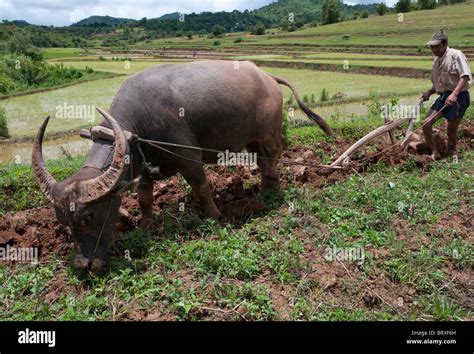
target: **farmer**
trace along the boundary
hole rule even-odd
[[[448,47],[448,38],[446,34],[441,31],[434,34],[431,39],[427,44],[435,56],[433,63],[431,80],[433,85],[431,89],[422,94],[423,101],[427,101],[432,94],[436,93],[440,95],[432,106],[426,117],[427,119],[434,111],[438,112],[446,105],[442,112],[442,116],[447,119],[447,133],[448,137],[447,152],[447,156],[452,156],[456,152],[457,134],[458,127],[463,116],[470,103],[470,98],[468,90],[472,81],[472,75],[469,64],[465,56],[461,51]],[[431,157],[435,160],[440,159],[440,154],[435,143],[432,126],[438,118],[436,116],[429,120],[426,119],[423,129],[425,140],[432,153]]]

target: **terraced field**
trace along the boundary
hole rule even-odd
[[[60,89],[50,92],[44,92],[36,94],[10,98],[5,103],[9,129],[13,138],[28,137],[34,136],[38,127],[44,118],[49,115],[54,117],[57,107],[63,105],[90,105],[108,108],[120,86],[127,76],[90,82]],[[383,96],[406,96],[419,94],[429,86],[428,82],[424,80],[366,75],[339,73],[335,73],[320,71],[277,68],[263,68],[270,73],[288,79],[295,85],[302,96],[309,96],[313,95],[315,103],[319,101],[322,90],[326,89],[331,97],[337,93],[342,94],[342,100],[369,100],[372,94]],[[160,65],[160,62],[131,61],[129,69],[124,62],[110,61],[75,61],[71,62],[67,61],[68,65],[83,69],[87,66],[95,70],[127,74],[131,75],[137,72],[156,65]],[[70,119],[56,119],[52,118],[48,133],[76,130],[82,127],[91,125],[96,120]],[[290,91],[284,86],[286,99],[290,97]],[[100,119],[97,114],[95,119]]]
[[[402,20],[397,14],[390,14],[383,16],[372,16],[366,19],[353,20],[330,25],[313,27],[289,33],[276,30],[268,30],[265,35],[255,36],[238,33],[229,34],[217,39],[197,36],[190,40],[184,37],[159,39],[143,45],[143,47],[185,47],[196,48],[263,47],[280,45],[298,47],[338,46],[349,47],[357,45],[371,47],[383,47],[392,46],[402,48],[412,47],[414,48],[423,47],[432,34],[442,28],[449,34],[450,45],[461,47],[474,47],[474,22],[469,14],[474,13],[474,1],[466,3],[441,7],[437,9],[411,12],[403,14]],[[349,35],[349,39],[344,39],[342,35]],[[239,38],[243,40],[238,43],[234,42]],[[214,45],[217,40],[220,44],[218,46]]]

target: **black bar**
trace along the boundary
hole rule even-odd
[[[474,330],[473,322],[269,322],[265,323],[259,322],[246,323],[242,322],[7,322],[0,322],[0,353],[32,352],[37,353],[56,353],[125,352],[132,353],[155,352],[243,352],[310,352],[383,353],[472,353],[474,346],[473,336]],[[55,331],[55,347],[50,347],[46,344],[19,344],[19,332],[28,329],[32,331]],[[456,340],[456,344],[407,344],[407,340]]]

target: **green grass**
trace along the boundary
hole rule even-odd
[[[36,135],[37,129],[41,124],[45,117],[49,115],[53,117],[48,128],[48,133],[53,133],[73,131],[100,121],[101,117],[96,113],[94,122],[83,119],[55,119],[56,107],[64,105],[91,105],[108,109],[120,86],[127,76],[108,78],[110,72],[117,74],[127,74],[131,75],[152,66],[160,65],[162,62],[130,62],[130,69],[124,69],[125,62],[66,62],[65,65],[70,65],[83,70],[87,66],[95,70],[92,74],[84,74],[84,79],[91,78],[103,78],[99,80],[89,81],[72,86],[17,97],[13,97],[3,100],[8,124],[12,138],[30,138]]]
[[[267,59],[270,61],[274,61],[294,63],[294,62],[301,63],[329,64],[334,64],[343,67],[346,63],[349,68],[354,67],[389,67],[408,68],[412,68],[430,70],[432,65],[432,60],[422,61],[409,61],[381,60],[376,60],[356,59],[308,59],[304,58],[302,59],[296,58],[298,59]],[[248,57],[247,60],[252,60],[252,57]]]
[[[17,94],[23,95],[28,94],[34,94],[39,92],[48,91],[59,89],[69,86],[87,82],[94,81],[102,80],[111,78],[119,76],[115,73],[101,71],[87,72],[83,70],[81,78],[72,80],[59,85],[55,84],[50,84],[46,86],[37,87],[33,88],[29,87],[23,90],[9,93],[6,95],[0,95],[1,98],[13,97]]]
[[[42,194],[34,177],[30,166],[25,164],[9,164],[0,166],[0,215],[4,215],[8,211],[18,211],[44,205],[47,201],[46,197]],[[49,160],[46,163],[48,169],[57,180],[62,180],[68,177],[81,166],[84,161],[84,157],[80,156],[69,159],[68,158]]]
[[[71,105],[93,105],[104,109],[108,109],[120,85],[126,79],[126,75],[114,78],[88,82],[51,91],[10,98],[5,101],[5,108],[7,119],[9,129],[13,138],[24,137],[32,137],[36,135],[38,127],[41,125],[46,116],[51,116],[52,118],[48,128],[48,133],[55,133],[76,130],[82,127],[86,127],[101,120],[98,113],[95,114],[95,119],[92,123],[87,119],[59,119],[55,118],[56,110],[56,106]]]
[[[78,57],[86,52],[83,49],[79,48],[47,48],[42,50],[43,56],[45,60],[63,58]]]
[[[280,68],[264,68],[264,70],[272,74],[286,78],[294,84],[301,96],[315,94],[318,101],[323,88],[329,91],[331,96],[338,92],[345,94],[347,99],[355,99],[360,100],[367,99],[373,94],[383,95],[404,96],[421,92],[429,86],[429,82],[425,80],[392,77],[388,77],[373,75],[349,74],[344,73]],[[290,98],[290,91],[284,86],[285,98]]]
[[[124,61],[114,61],[108,60],[106,61],[69,61],[61,62],[67,66],[71,66],[80,69],[84,69],[88,66],[96,71],[103,71],[117,73],[121,74],[132,75],[136,73],[144,70],[151,67],[165,63],[161,61],[139,61],[133,60],[128,62]],[[60,61],[55,61],[55,63],[61,63]]]
[[[384,67],[407,68],[413,68],[418,69],[431,70],[432,66],[432,60],[415,60],[411,61],[407,60],[389,60],[353,59],[355,58],[350,59],[348,55],[348,58],[341,57],[340,59],[305,59],[307,58],[299,59],[275,59],[269,58],[268,61],[276,61],[293,63],[294,62],[305,63],[328,64],[334,64],[343,67],[346,63],[349,68],[354,67]],[[253,60],[253,59],[257,60],[259,56],[254,58],[250,57],[242,57],[242,59]],[[470,63],[471,69],[474,69],[474,64]]]

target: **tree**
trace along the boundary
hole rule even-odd
[[[9,132],[8,134],[7,118],[5,113],[5,109],[2,107],[0,107],[0,138],[9,138],[10,136]]]
[[[361,18],[368,18],[369,16],[369,14],[367,10],[364,10],[361,14]]]
[[[436,0],[418,0],[418,4],[419,4],[421,9],[432,9],[436,8],[437,2],[436,4]]]
[[[12,54],[20,54],[29,57],[35,61],[43,61],[43,55],[41,51],[35,46],[31,44],[32,41],[29,35],[18,32],[13,35],[10,40],[6,42],[5,47],[6,52]]]
[[[340,18],[341,10],[341,4],[340,0],[324,0],[321,11],[321,19],[324,25],[325,24],[329,24],[339,22]]]
[[[225,30],[223,26],[219,25],[215,25],[212,29],[212,34],[216,37],[217,37],[223,34]]]
[[[0,137],[4,138],[8,138],[10,137],[8,129],[6,117],[4,108],[0,107]]]
[[[395,8],[396,12],[401,13],[410,12],[410,0],[400,0],[396,3]]]
[[[265,30],[266,30],[265,26],[261,21],[254,26],[251,27],[251,34],[260,35],[265,34]]]
[[[286,18],[284,18],[280,23],[283,31],[292,32],[296,30],[304,25],[302,22],[298,21],[290,21]]]
[[[324,87],[321,93],[320,100],[322,102],[328,101],[329,99],[329,94],[328,92]]]
[[[383,16],[384,14],[388,12],[388,8],[385,3],[382,2],[376,6],[376,10],[379,15],[379,16]]]

